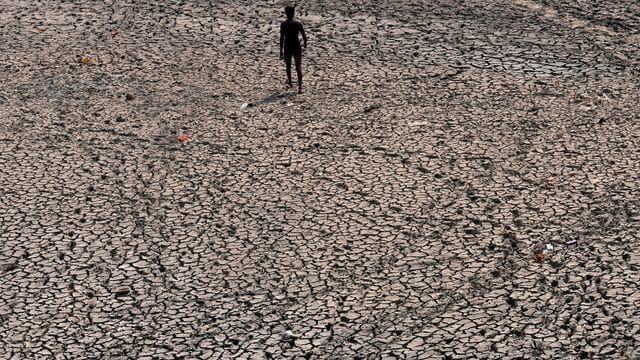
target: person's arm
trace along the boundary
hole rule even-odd
[[[302,22],[300,25],[300,31],[303,38],[304,44],[304,48],[308,47],[307,46],[307,39]]]
[[[280,58],[281,60],[284,56],[283,55],[283,50],[284,40],[285,38],[283,26],[285,24],[281,24],[280,33],[280,37],[279,48]]]

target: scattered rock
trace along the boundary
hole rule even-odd
[[[123,288],[118,288],[113,291],[113,295],[114,294],[116,298],[128,296],[130,293],[130,289],[127,287],[121,287]]]
[[[422,338],[418,337],[415,338],[407,344],[407,347],[412,350],[416,351],[421,349],[422,348],[424,344],[424,340]]]
[[[282,340],[288,341],[292,339],[296,339],[297,337],[293,332],[293,331],[289,329],[282,332],[281,335]]]
[[[18,265],[18,263],[16,262],[10,262],[12,263],[5,264],[1,266],[0,267],[1,268],[3,272],[9,272],[14,270],[17,269]]]
[[[373,104],[364,108],[364,113],[368,113],[381,107],[381,105],[379,104]]]

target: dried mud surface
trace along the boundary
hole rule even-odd
[[[284,86],[284,68],[277,56],[278,25],[283,13],[277,1],[60,1],[0,1],[0,353],[2,358],[92,358],[393,359],[638,358],[640,345],[639,282],[640,158],[640,4],[630,0],[602,3],[564,0],[302,1],[297,12],[310,38],[304,59],[305,93],[298,95]],[[548,243],[555,248],[535,260],[533,250]],[[175,138],[183,131],[191,138],[183,143]]]

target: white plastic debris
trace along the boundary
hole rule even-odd
[[[249,107],[249,103],[243,103],[240,108],[244,110],[245,109]]]
[[[550,243],[543,244],[539,243],[539,244],[535,246],[533,252],[533,256],[534,260],[538,262],[542,262],[553,255],[554,246]]]

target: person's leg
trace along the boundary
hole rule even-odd
[[[296,52],[295,57],[295,65],[297,74],[298,82],[299,93],[302,93],[302,77],[301,60],[302,56],[301,52]]]
[[[288,86],[292,87],[292,77],[291,70],[292,56],[292,52],[285,51],[285,60],[286,66],[287,82]]]

